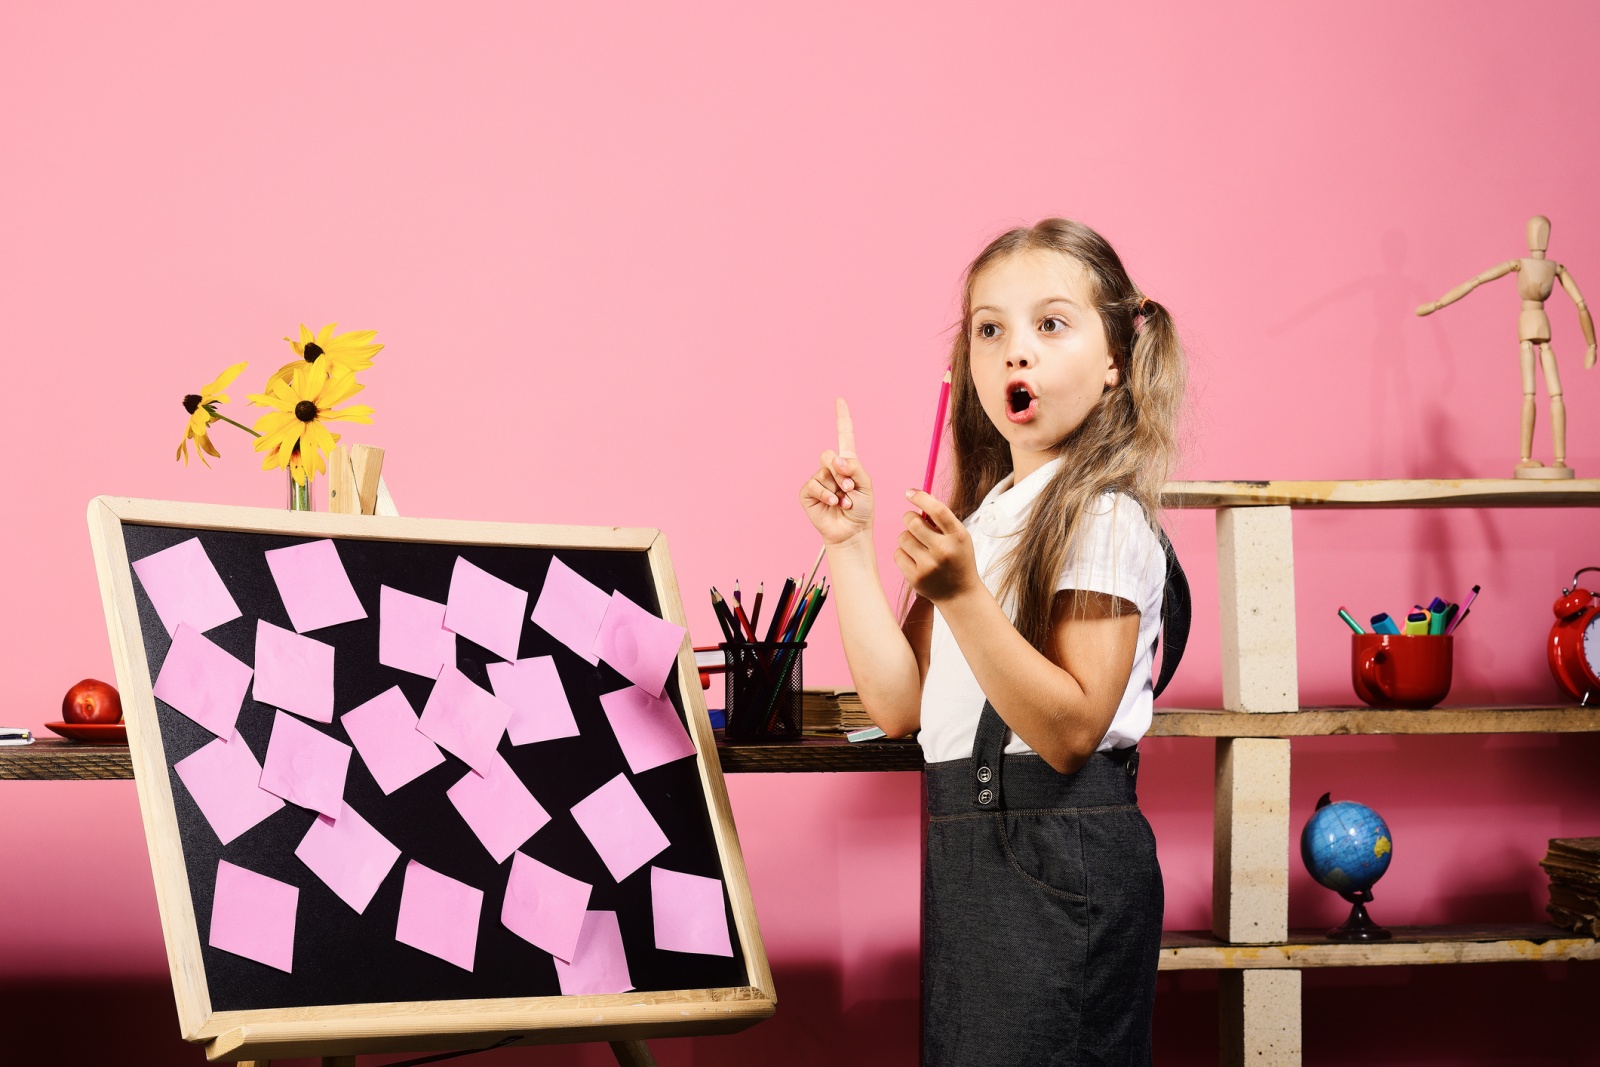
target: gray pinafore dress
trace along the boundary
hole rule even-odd
[[[1035,754],[1005,756],[1007,726],[987,701],[978,725],[972,758],[927,765],[928,822],[924,881],[922,1063],[928,1067],[1064,1067],[1151,1064],[1151,1025],[1164,898],[1153,833],[1136,801],[1137,748],[1098,753],[1073,774],[1061,775]]]

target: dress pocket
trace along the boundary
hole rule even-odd
[[[1017,874],[1030,884],[1057,897],[1078,901],[1086,901],[1087,881],[1084,867],[1079,815],[1066,813],[1005,813],[998,816],[999,830],[1008,861]]]

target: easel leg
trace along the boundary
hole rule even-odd
[[[644,1041],[622,1041],[609,1043],[620,1067],[656,1067],[656,1063]]]

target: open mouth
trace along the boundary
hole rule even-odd
[[[1036,412],[1037,400],[1025,384],[1012,382],[1008,389],[1006,414],[1009,421],[1019,423],[1030,421]]]

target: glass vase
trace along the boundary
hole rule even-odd
[[[289,500],[288,505],[290,511],[304,511],[309,512],[313,510],[311,493],[312,487],[312,473],[307,469],[304,484],[296,482],[290,469],[285,468],[288,479]],[[291,462],[291,467],[299,462],[298,451]]]

